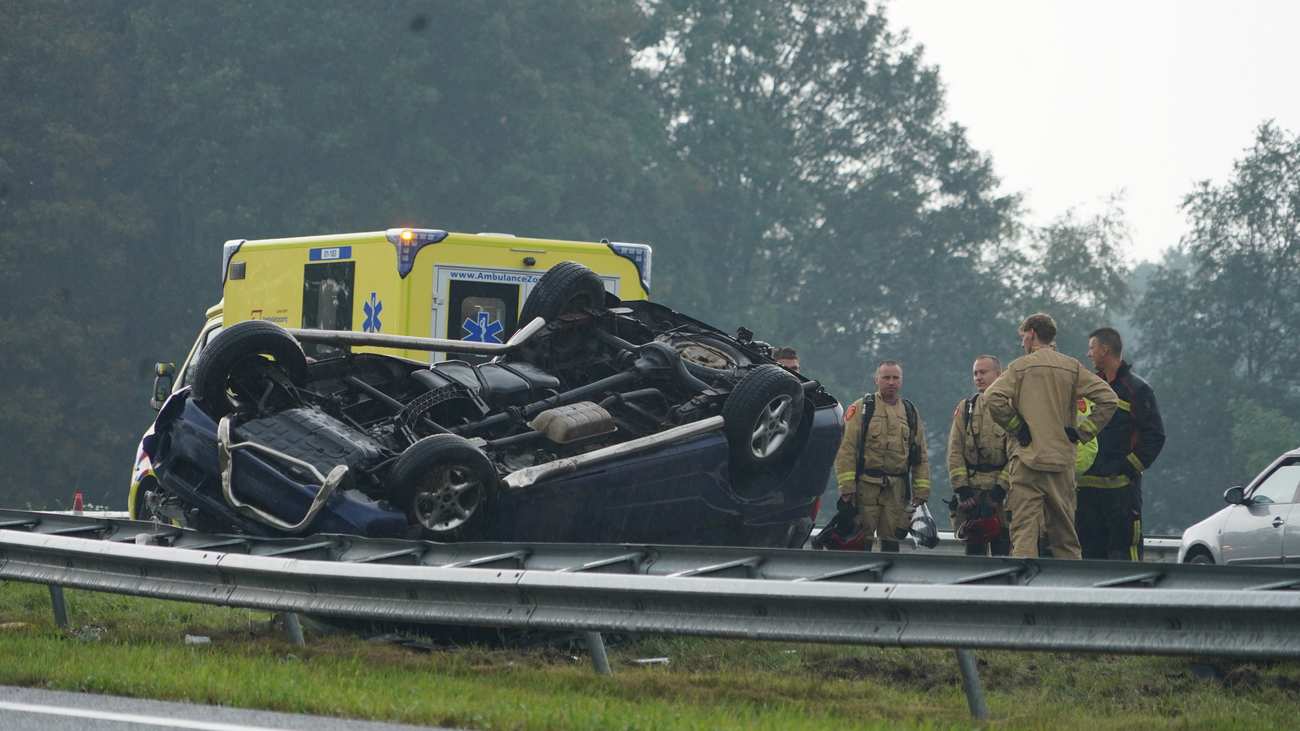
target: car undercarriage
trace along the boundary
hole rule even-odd
[[[729,502],[779,499],[780,523],[811,507],[825,482],[839,428],[837,403],[814,381],[803,379],[771,362],[771,349],[742,330],[735,338],[654,302],[618,302],[586,267],[566,262],[548,271],[523,307],[521,329],[506,343],[474,343],[350,332],[287,330],[262,320],[234,324],[213,341],[196,366],[193,390],[162,410],[149,447],[160,478],[145,497],[147,513],[166,520],[259,533],[297,534],[329,528],[324,516],[347,514],[349,501],[387,516],[383,521],[360,519],[361,532],[415,535],[442,540],[520,535],[521,507],[552,487],[597,472],[625,481],[638,479],[626,471],[635,463],[648,480],[685,462],[672,455],[698,447],[723,465],[688,469],[683,479],[699,482],[702,496],[721,485]],[[463,356],[433,364],[353,349],[403,346]],[[327,346],[338,355],[309,362],[301,349],[304,342]],[[741,519],[745,510],[706,500]],[[812,483],[791,491],[791,477]],[[763,542],[796,540],[793,534]],[[592,519],[609,519],[608,509]]]

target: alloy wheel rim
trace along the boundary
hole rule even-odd
[[[446,532],[462,526],[476,513],[482,498],[482,484],[474,475],[472,470],[464,466],[454,465],[436,468],[425,483],[427,489],[417,492],[414,499],[414,513],[419,523],[432,532]]]
[[[760,413],[751,434],[750,445],[751,454],[758,459],[766,459],[778,452],[791,432],[792,397],[783,394],[772,399],[767,403]]]

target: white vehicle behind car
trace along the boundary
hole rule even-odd
[[[1179,563],[1277,565],[1300,563],[1300,511],[1296,508],[1300,499],[1300,448],[1283,454],[1246,486],[1234,486],[1225,491],[1224,499],[1229,505],[1184,531],[1178,557]]]

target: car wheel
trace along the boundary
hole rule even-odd
[[[1211,554],[1203,548],[1197,548],[1189,551],[1183,563],[1191,564],[1212,565],[1215,563]]]
[[[390,474],[392,489],[390,500],[407,513],[409,521],[431,537],[440,538],[475,533],[486,523],[491,505],[494,501],[498,476],[488,457],[464,438],[449,434],[439,434],[424,438],[411,446],[399,456]]]
[[[795,451],[797,434],[804,402],[801,384],[794,376],[779,366],[765,363],[753,369],[734,388],[723,406],[724,430],[730,449],[733,467],[741,469],[764,468],[777,464]]]
[[[291,384],[300,385],[306,381],[306,358],[300,344],[285,330],[274,323],[263,321],[246,321],[234,325],[220,333],[204,350],[195,368],[194,383],[194,398],[207,414],[216,419],[235,411],[236,405],[231,397],[254,401],[262,398],[269,367],[276,369],[285,375]]]
[[[542,276],[526,299],[520,314],[519,323],[524,326],[538,316],[550,321],[565,314],[604,306],[606,290],[600,276],[585,266],[569,260],[555,265]]]

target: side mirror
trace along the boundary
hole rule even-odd
[[[1233,505],[1244,505],[1249,503],[1249,500],[1244,496],[1244,486],[1234,486],[1229,488],[1225,491],[1223,496],[1226,503]]]
[[[154,410],[159,410],[170,394],[174,385],[175,364],[170,362],[164,363],[155,363],[155,378],[153,386],[153,393],[149,403]]]

